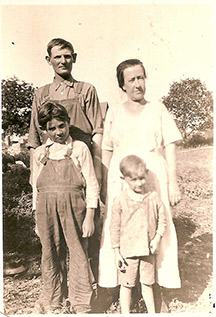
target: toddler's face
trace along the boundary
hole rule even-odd
[[[146,193],[145,192],[146,174],[146,170],[144,167],[140,166],[136,171],[137,172],[132,173],[132,175],[131,177],[127,176],[126,175],[125,180],[128,184],[131,190],[132,190],[137,193],[142,194]]]
[[[48,122],[47,123],[47,131],[48,135],[52,141],[59,143],[64,144],[67,139],[69,135],[69,123],[66,121],[60,121],[55,118]]]

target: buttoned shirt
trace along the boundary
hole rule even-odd
[[[33,197],[33,209],[37,208],[36,207],[37,195],[37,189],[36,185],[37,179],[44,165],[43,160],[47,152],[48,147],[49,149],[49,159],[57,160],[64,159],[68,152],[68,148],[72,150],[72,154],[70,156],[78,170],[84,178],[86,183],[86,208],[96,208],[98,203],[99,193],[99,188],[94,169],[91,154],[86,144],[82,141],[74,140],[69,136],[65,143],[66,144],[54,143],[51,139],[47,139],[46,143],[34,150],[33,157],[33,173],[32,177]]]
[[[145,256],[150,254],[149,243],[154,238],[157,232],[161,236],[163,236],[166,226],[166,218],[164,210],[165,207],[156,192],[149,192],[143,195],[135,193],[130,189],[121,192],[114,200],[112,208],[112,216],[110,226],[110,231],[112,248],[120,248],[121,255],[125,257],[140,256]]]
[[[82,81],[82,89],[81,93],[84,105],[83,106],[83,110],[92,128],[92,136],[95,134],[103,134],[103,122],[101,110],[97,94],[95,87],[88,83]],[[43,98],[44,86],[36,90],[32,106],[32,111],[28,142],[27,147],[31,148],[35,148],[41,145],[43,139],[44,133],[40,128],[38,122],[38,111],[44,101]],[[74,80],[71,76],[68,80],[64,80],[56,73],[53,83],[49,84],[49,99],[57,101],[66,100],[72,99],[76,97],[76,89],[81,82]]]

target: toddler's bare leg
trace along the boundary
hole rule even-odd
[[[120,290],[120,296],[121,312],[123,314],[129,314],[130,312],[131,298],[132,288],[130,287],[126,287],[121,285]]]
[[[149,313],[155,313],[155,307],[153,291],[152,285],[143,284],[142,282],[142,295],[146,305],[148,312]]]

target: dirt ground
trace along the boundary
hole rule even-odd
[[[177,168],[178,180],[182,195],[182,200],[173,210],[173,218],[176,228],[178,240],[179,252],[179,266],[182,285],[180,289],[164,290],[165,298],[172,313],[214,313],[215,309],[214,306],[215,298],[213,292],[213,278],[212,274],[213,266],[213,219],[212,215],[213,205],[213,184],[212,180],[213,170],[212,160],[213,152],[212,146],[194,149],[184,150],[177,150]],[[35,236],[29,248],[28,239],[31,237],[26,237],[26,247],[17,254],[15,251],[14,256],[18,255],[27,270],[21,274],[13,276],[5,276],[3,280],[4,284],[4,314],[6,315],[23,314],[21,315],[31,314],[35,303],[40,294],[41,283],[40,264],[40,244]],[[138,299],[133,311],[135,313],[146,313],[145,306],[142,299]],[[119,306],[118,301],[110,306],[106,313],[119,313]],[[69,313],[66,306],[62,308],[61,314]]]

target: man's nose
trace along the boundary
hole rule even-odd
[[[65,57],[63,56],[61,56],[61,60],[60,60],[63,65],[66,61]]]

